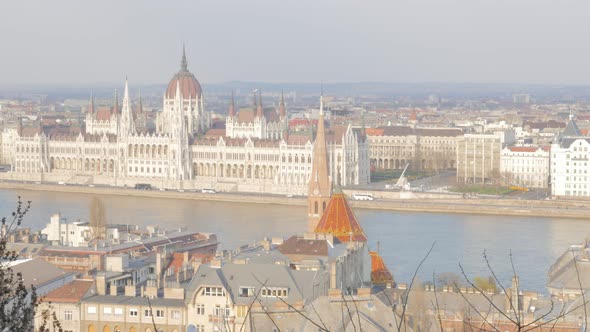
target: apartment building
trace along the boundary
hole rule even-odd
[[[510,130],[503,130],[490,133],[472,133],[466,134],[458,140],[456,160],[457,160],[457,183],[462,184],[478,183],[482,184],[496,182],[500,182],[501,178],[500,173],[501,152],[504,146],[512,144],[515,139],[514,131]]]

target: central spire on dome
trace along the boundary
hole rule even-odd
[[[188,71],[188,63],[186,57],[185,49],[185,45],[183,43],[183,50],[181,62],[181,71]]]
[[[186,56],[186,50],[183,44],[182,56],[180,65],[180,69],[173,77],[169,83],[166,91],[165,98],[172,99],[176,97],[177,85],[180,84],[180,90],[183,99],[187,100],[192,99],[196,99],[201,98],[202,94],[202,90],[200,84],[192,73],[188,69],[188,64]]]

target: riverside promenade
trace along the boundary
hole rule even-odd
[[[549,200],[521,200],[517,199],[488,197],[484,198],[463,198],[457,195],[439,194],[411,194],[403,197],[393,198],[388,197],[378,198],[372,201],[357,201],[350,199],[351,206],[355,208],[398,211],[405,212],[445,213],[483,215],[518,216],[567,218],[582,219],[590,219],[590,201],[581,201],[553,199]],[[153,190],[140,190],[128,188],[97,186],[95,187],[51,184],[42,184],[11,182],[0,182],[0,189],[26,190],[74,193],[78,194],[145,197],[168,199],[176,199],[260,204],[273,204],[299,206],[305,206],[307,202],[306,198],[301,196],[291,197],[280,195],[265,195],[253,193],[221,193],[209,194],[191,191],[183,191],[169,190],[165,191]],[[347,195],[356,191],[344,190]]]

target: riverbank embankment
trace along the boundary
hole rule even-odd
[[[434,194],[422,195],[418,194],[401,198],[393,198],[389,199],[381,198],[371,201],[359,201],[349,200],[352,208],[387,210],[405,212],[445,213],[462,214],[512,216],[547,217],[584,219],[589,218],[590,202],[584,201],[560,200],[523,200],[504,198],[463,198],[446,194],[438,195]],[[22,183],[14,182],[0,182],[0,189],[27,190],[70,193],[74,194],[123,196],[210,201],[259,204],[273,204],[299,206],[305,206],[307,202],[305,196],[290,197],[279,195],[265,195],[253,193],[224,193],[208,194],[197,192],[192,192],[145,190],[137,190],[132,188],[75,186],[67,185]],[[347,194],[353,193],[346,190]]]

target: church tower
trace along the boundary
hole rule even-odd
[[[311,175],[308,187],[308,232],[314,232],[317,225],[330,199],[331,193],[331,187],[328,172],[328,162],[324,123],[323,100],[323,94],[320,98],[320,110],[315,141],[313,149],[313,155]]]

